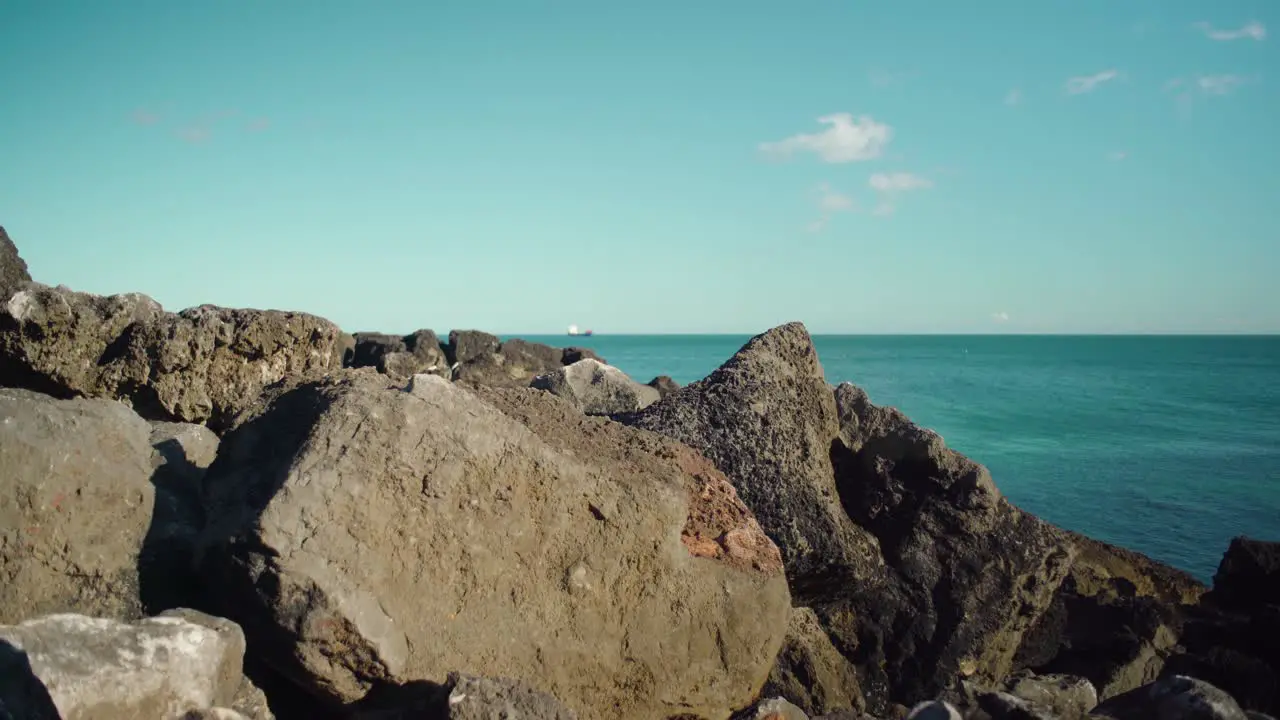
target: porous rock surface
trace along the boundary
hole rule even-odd
[[[24,387],[60,397],[85,396],[126,400],[146,418],[207,424],[217,430],[258,396],[264,388],[287,377],[319,375],[340,367],[351,338],[327,320],[304,313],[226,308],[205,305],[170,314],[151,298],[140,294],[100,296],[32,283],[0,304],[0,376],[7,385]]]
[[[139,595],[139,561],[152,518],[156,495],[151,480],[153,469],[152,427],[127,406],[110,400],[86,399],[61,400],[22,389],[0,389],[0,623],[13,624],[36,616],[73,611],[105,617],[132,618],[142,613]]]
[[[201,543],[210,586],[226,615],[240,622],[267,662],[310,691],[339,702],[356,701],[377,683],[441,679],[457,668],[487,676],[512,678],[551,693],[584,718],[696,715],[717,720],[748,703],[766,678],[784,631],[789,601],[779,555],[722,475],[698,453],[664,439],[583,415],[538,390],[467,389],[434,376],[416,375],[407,391],[376,374],[351,372],[286,391],[228,435],[204,485],[209,524]]]
[[[0,302],[7,301],[11,295],[25,287],[31,280],[27,265],[19,254],[17,249],[4,228],[0,225]]]
[[[619,418],[624,422],[668,436],[701,451],[728,477],[782,553],[793,592],[801,601],[825,593],[851,579],[876,577],[882,562],[875,539],[848,519],[837,494],[830,449],[839,431],[835,403],[807,331],[801,323],[790,323],[753,338],[741,350],[704,380],[692,383],[639,412]]]

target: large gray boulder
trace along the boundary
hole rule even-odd
[[[421,680],[442,682],[453,669],[516,680],[551,694],[584,717],[664,717],[688,714],[716,720],[749,703],[766,678],[785,631],[789,600],[779,555],[723,476],[698,453],[664,439],[581,414],[544,393],[528,389],[471,391],[435,376],[418,375],[406,391],[374,373],[350,372],[285,392],[227,436],[204,485],[209,524],[201,544],[211,593],[246,632],[266,662],[313,693],[342,703],[360,699],[375,684]]]
[[[799,600],[818,600],[849,580],[877,578],[882,564],[876,539],[853,523],[840,505],[831,459],[832,443],[840,433],[835,402],[807,330],[801,323],[790,323],[752,338],[742,349],[707,378],[680,389],[638,413],[620,418],[622,422],[663,434],[701,451],[728,477],[782,553],[793,593]]]
[[[83,396],[123,399],[148,419],[203,423],[220,430],[268,386],[289,377],[311,377],[339,368],[350,338],[327,320],[302,313],[222,308],[206,305],[171,314],[145,295],[133,294],[104,297],[32,283],[0,305],[0,375],[6,383],[64,397]]]
[[[203,521],[198,487],[217,450],[218,439],[206,426],[146,422],[126,404],[110,400],[83,398],[61,400],[24,389],[0,388],[0,578],[0,623],[15,623],[39,615],[73,612],[123,620],[193,602],[198,586],[190,571],[194,541]]]
[[[4,302],[16,292],[24,288],[31,280],[26,263],[20,256],[16,247],[2,226],[0,226],[0,303]]]
[[[114,401],[89,399],[59,400],[26,390],[0,388],[0,578],[0,623],[12,624],[44,614],[74,612],[117,618],[138,617],[142,611],[139,595],[139,562],[157,496],[151,482],[153,469],[152,428],[127,406]]]
[[[68,720],[135,720],[139,718],[170,719],[207,708],[233,705],[243,677],[244,636],[233,623],[191,611],[179,611],[132,623],[75,614],[54,614],[11,626],[0,626],[0,716]]]
[[[586,414],[606,416],[642,410],[660,399],[658,390],[633,380],[618,368],[587,358],[534,378],[530,386],[548,392],[565,400]]]

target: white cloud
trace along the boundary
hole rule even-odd
[[[853,212],[857,210],[857,205],[854,199],[835,190],[826,183],[822,183],[817,190],[818,197],[817,204],[821,216],[806,227],[811,232],[820,232],[826,228],[835,214],[843,212]]]
[[[1112,151],[1108,156],[1108,159],[1112,161],[1122,161],[1127,159],[1129,152],[1122,150]]]
[[[817,118],[817,122],[830,127],[820,132],[811,134],[802,133],[778,141],[761,143],[758,148],[766,154],[780,158],[788,158],[799,152],[813,152],[825,163],[845,163],[866,160],[879,157],[893,136],[892,128],[865,115],[855,119],[850,113],[838,113]]]
[[[1067,80],[1065,85],[1067,93],[1072,95],[1088,93],[1096,89],[1099,85],[1115,79],[1120,75],[1116,69],[1108,69],[1089,75],[1072,77]]]
[[[1217,75],[1197,75],[1172,79],[1165,83],[1165,90],[1175,92],[1175,98],[1179,111],[1185,113],[1189,112],[1196,100],[1230,95],[1243,85],[1249,82],[1249,78],[1232,74],[1221,74]]]
[[[1022,95],[1021,90],[1017,88],[1010,89],[1005,97],[1004,102],[1006,105],[1013,106],[1020,104],[1022,100]]]
[[[1257,41],[1263,41],[1267,36],[1267,30],[1261,22],[1254,20],[1235,30],[1229,30],[1215,29],[1209,22],[1201,22],[1195,23],[1194,27],[1200,30],[1210,39],[1216,41],[1232,41],[1242,39],[1251,39]]]
[[[999,311],[992,314],[992,318],[995,322],[1000,323],[1005,323],[1010,320],[1010,316],[1007,312],[1003,311]]]
[[[874,215],[889,215],[896,211],[898,198],[904,193],[931,188],[934,184],[932,180],[906,172],[895,172],[891,173],[876,173],[869,176],[868,184],[877,194],[879,198],[878,204],[873,210]]]

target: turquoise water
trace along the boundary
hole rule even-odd
[[[988,466],[1007,498],[1053,523],[1145,553],[1209,581],[1231,536],[1242,534],[1280,541],[1280,337],[1030,336],[817,336],[815,342],[829,382],[851,381],[866,389],[875,403],[899,407],[918,423],[938,431],[950,445]],[[552,344],[588,346],[640,381],[665,373],[683,384],[703,378],[737,350],[749,336],[614,336],[529,338]]]

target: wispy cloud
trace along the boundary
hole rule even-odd
[[[903,194],[930,188],[934,185],[933,180],[907,172],[893,172],[871,174],[867,184],[875,191],[878,197],[878,203],[872,212],[876,215],[889,215],[896,211],[899,199]]]
[[[800,133],[781,140],[761,143],[758,149],[770,157],[785,159],[802,152],[811,152],[827,163],[845,163],[868,160],[879,157],[892,138],[893,134],[892,128],[865,115],[855,118],[851,113],[839,113],[819,117],[816,122],[829,126],[825,130],[815,133]]]
[[[263,117],[258,117],[249,122],[246,127],[251,132],[259,132],[267,130],[271,125],[269,118]]]
[[[1021,104],[1022,100],[1022,91],[1018,88],[1013,88],[1008,91],[1004,99],[1004,104],[1010,106],[1015,106]]]
[[[1116,69],[1107,69],[1090,75],[1076,76],[1068,79],[1065,84],[1066,93],[1073,95],[1083,94],[1092,92],[1099,86],[1120,76]]]
[[[1126,160],[1129,154],[1128,151],[1122,150],[1117,150],[1108,154],[1107,158],[1111,161],[1116,162]]]
[[[1215,29],[1209,22],[1199,22],[1192,25],[1202,32],[1210,39],[1216,41],[1233,41],[1243,39],[1251,39],[1255,41],[1264,41],[1268,35],[1266,28],[1261,22],[1254,20],[1234,30]]]
[[[211,128],[200,125],[193,125],[178,129],[177,132],[178,137],[187,142],[193,144],[202,143],[208,140],[211,136]]]
[[[158,114],[142,108],[133,111],[132,118],[135,123],[142,125],[153,125],[159,122],[160,118]]]
[[[1008,312],[1004,311],[999,311],[992,314],[992,320],[998,323],[1006,323],[1010,320],[1010,316]]]
[[[831,188],[829,184],[823,182],[817,189],[817,205],[820,213],[819,217],[807,226],[807,231],[816,233],[823,231],[829,224],[833,216],[839,213],[857,211],[857,205],[854,199]]]

